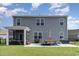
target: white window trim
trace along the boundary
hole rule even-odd
[[[59,26],[61,21],[62,22],[64,23],[64,18],[59,18]]]
[[[39,21],[40,25],[39,26],[46,26],[45,25],[45,18],[36,18],[35,23],[35,25],[38,26],[36,23],[37,23],[37,19],[39,19]],[[44,21],[44,25],[41,25],[41,19],[43,19]]]
[[[61,31],[59,33],[59,39],[61,35],[62,37],[63,35],[63,38],[59,40],[63,40],[64,38],[64,33],[65,32]],[[60,34],[63,33],[62,35]]]
[[[20,26],[21,24],[21,18],[16,18],[16,22],[16,26]],[[20,25],[17,25],[18,20],[17,19],[20,19]]]
[[[33,34],[33,41],[34,39],[34,34],[35,32],[40,33],[42,33],[42,37],[41,41],[43,38],[43,31],[34,31]],[[37,35],[38,37],[38,34]]]

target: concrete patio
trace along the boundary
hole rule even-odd
[[[47,46],[44,46],[39,43],[40,44],[31,43],[33,44],[23,46],[26,47],[79,47],[79,46],[74,45],[70,44],[60,44]]]

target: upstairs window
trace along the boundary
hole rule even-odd
[[[41,19],[41,25],[44,25],[44,19]]]
[[[39,26],[39,25],[42,26],[44,25],[45,21],[43,18],[38,18],[36,21],[36,25]]]
[[[21,21],[19,17],[16,21],[16,24],[19,25],[21,24]]]
[[[40,24],[40,19],[37,19],[36,25],[39,26]]]
[[[61,24],[59,25],[64,25],[64,18],[60,18],[59,22]]]

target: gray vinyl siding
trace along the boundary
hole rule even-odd
[[[38,26],[36,25],[36,21],[37,19],[36,18],[39,18],[37,17],[35,18],[35,17],[32,18],[21,18],[21,26],[27,26],[31,29],[30,34],[30,41],[33,41],[33,33],[37,31],[42,31],[43,33],[43,40],[47,40],[49,35],[49,31],[51,30],[52,38],[54,40],[60,40],[59,34],[61,30],[62,31],[64,32],[64,40],[68,40],[68,36],[67,25],[67,18],[66,17],[62,17],[64,18],[64,25],[60,25],[59,20],[61,17],[56,18],[58,17],[49,17],[51,18],[47,17],[43,18],[45,19],[45,25],[43,26]],[[16,21],[14,18],[14,26],[16,26],[16,23],[15,25]]]

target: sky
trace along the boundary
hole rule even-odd
[[[33,15],[37,16],[39,15],[43,16],[47,16],[60,15],[68,15],[67,22],[68,20],[67,24],[67,28],[70,29],[79,29],[79,3],[0,3],[0,28],[3,28],[9,26],[13,26],[13,21],[12,16],[16,15],[19,16],[33,16],[31,15],[35,16]]]

